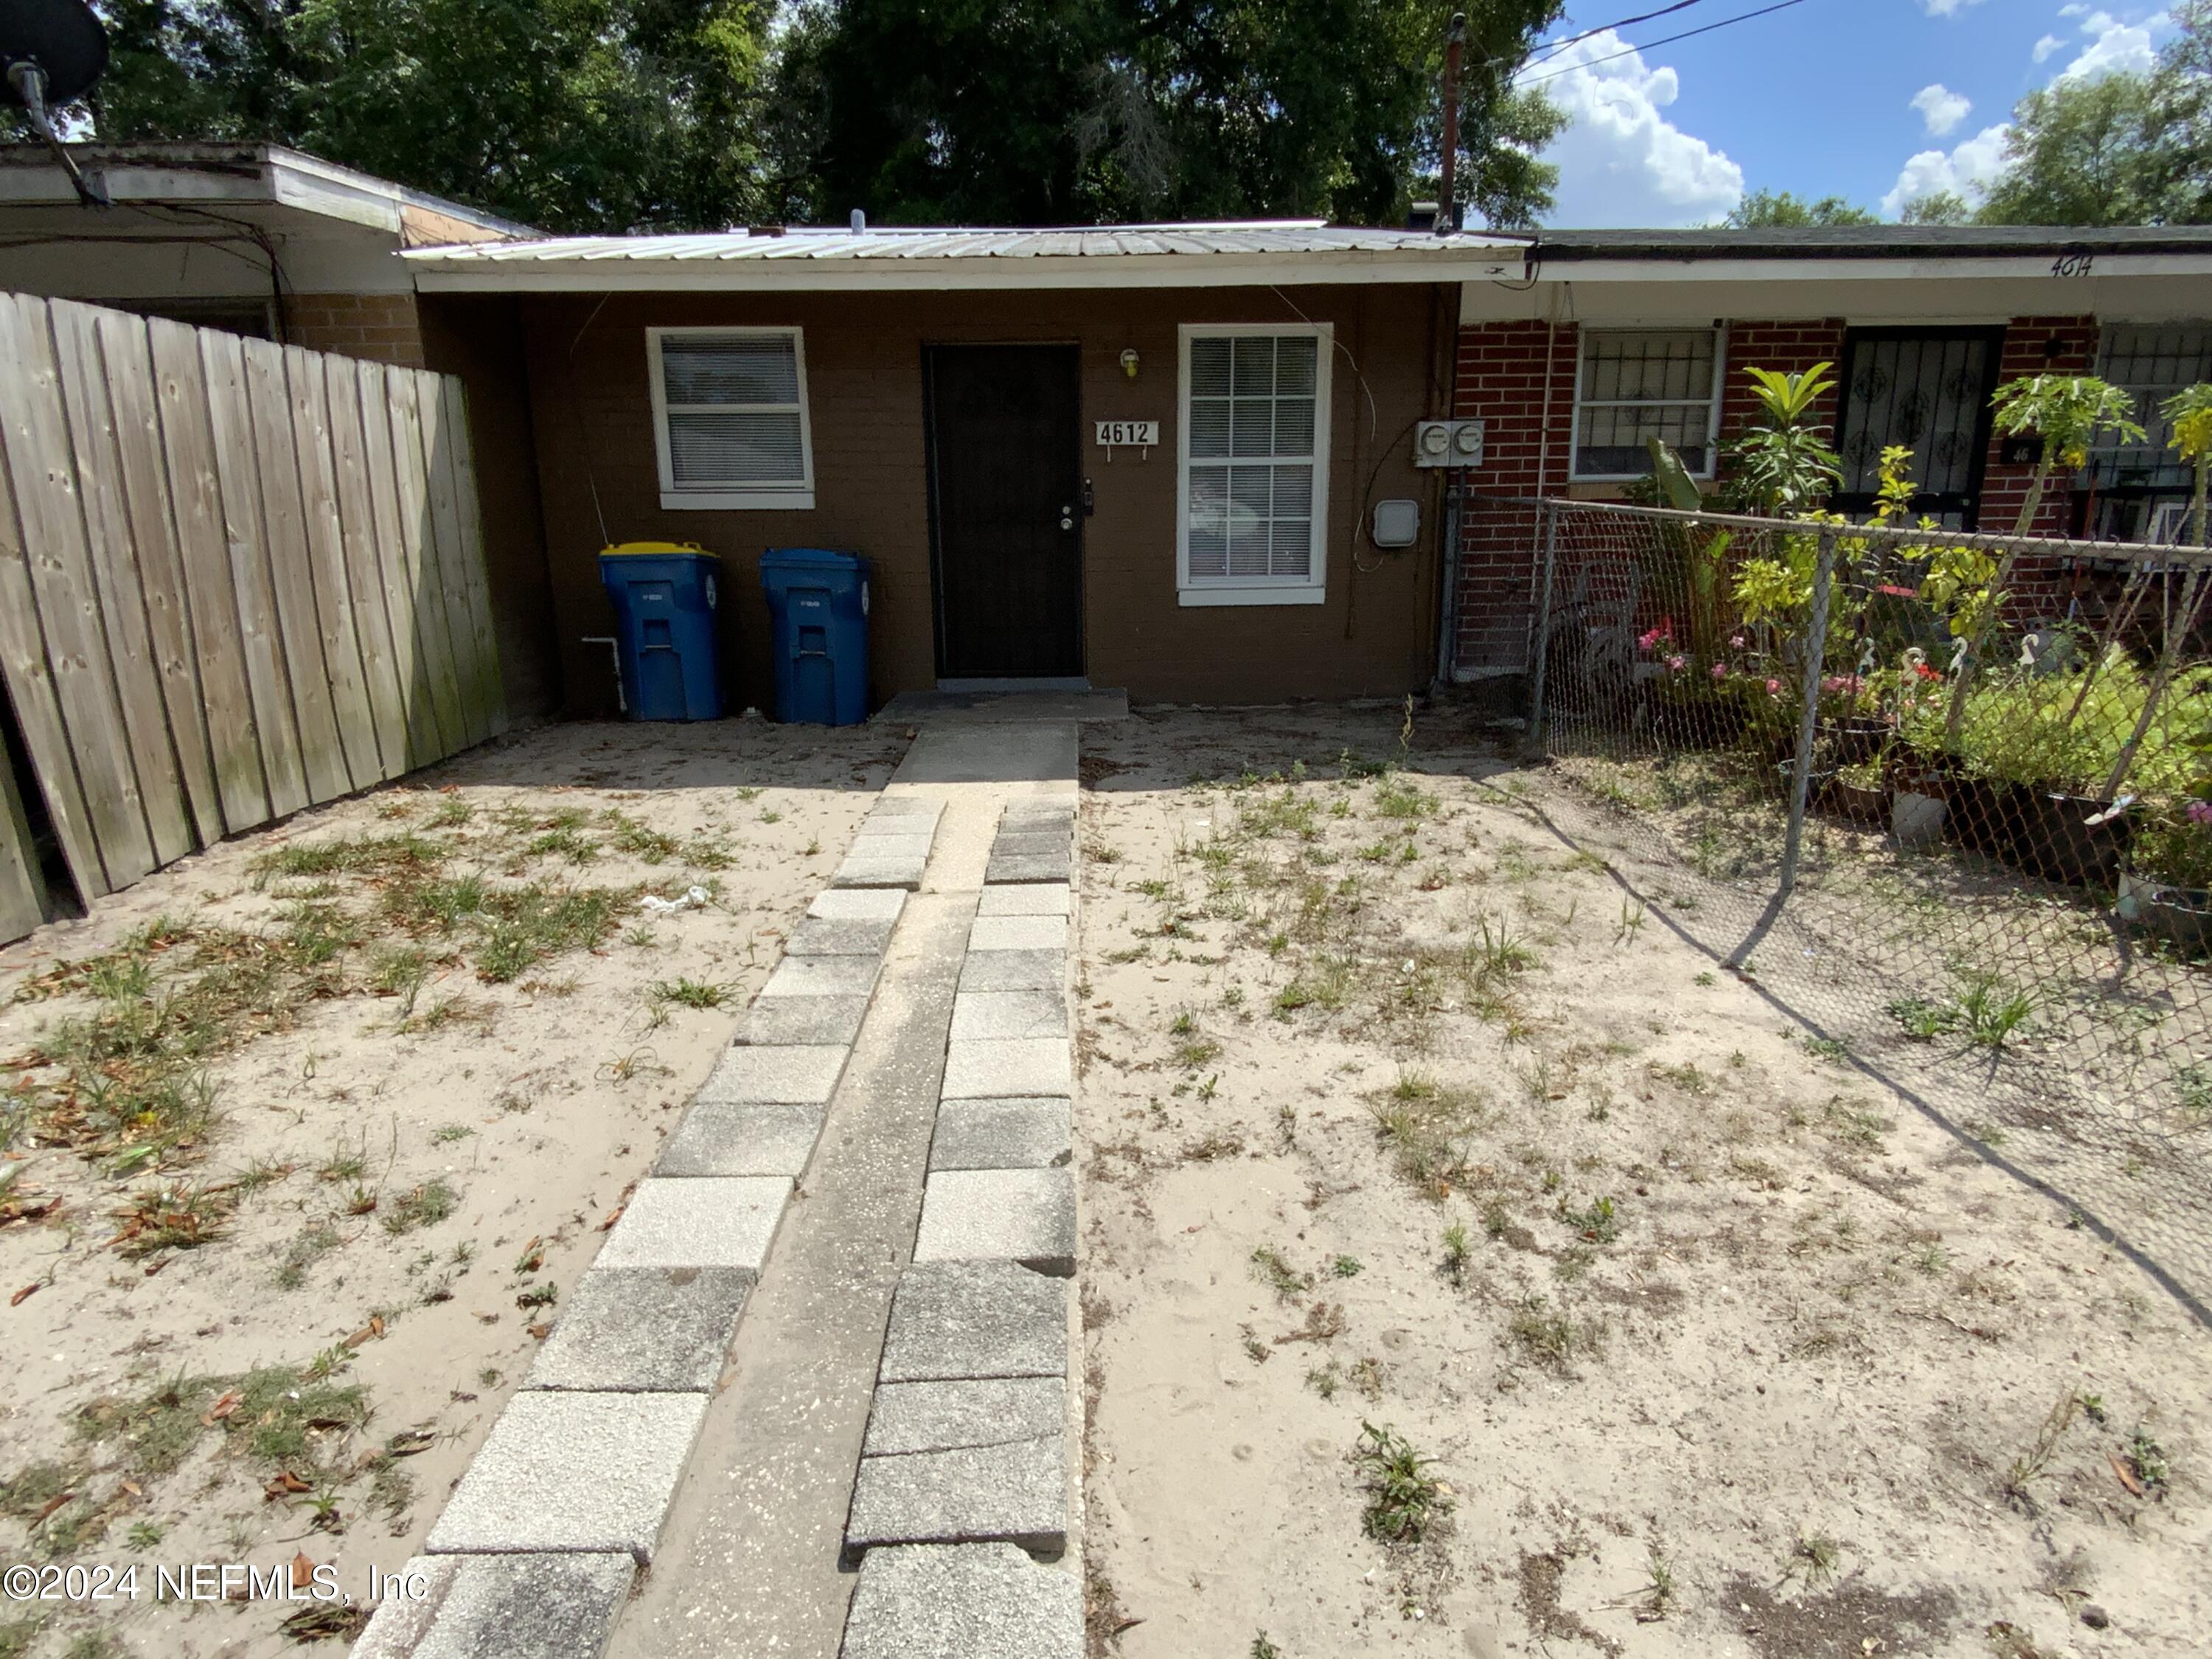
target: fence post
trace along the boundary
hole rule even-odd
[[[1777,896],[1778,902],[1787,897],[1795,887],[1800,858],[1804,818],[1808,805],[1817,723],[1834,565],[1836,532],[1832,527],[1820,530],[1812,593],[1804,684],[1784,851]]]
[[[1524,744],[1524,757],[1540,757],[1545,746],[1544,715],[1548,658],[1549,630],[1555,569],[1558,510],[1555,503],[1547,500],[1540,503],[1543,552],[1532,678],[1530,710]]]

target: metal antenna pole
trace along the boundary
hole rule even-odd
[[[1804,684],[1784,847],[1777,894],[1778,903],[1793,891],[1798,872],[1804,819],[1809,792],[1834,565],[1836,532],[1826,527],[1820,534],[1811,602]]]

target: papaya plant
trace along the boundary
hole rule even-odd
[[[1755,367],[1746,368],[1764,420],[1728,448],[1735,467],[1734,490],[1739,501],[1754,510],[1778,516],[1798,516],[1816,507],[1843,482],[1840,459],[1824,437],[1825,430],[1808,419],[1820,399],[1835,388],[1831,363],[1823,362],[1801,372],[1776,371]]]
[[[1725,624],[1720,611],[1722,579],[1733,533],[1723,529],[1687,526],[1675,544],[1684,562],[1688,599],[1688,644],[1692,659],[1703,667],[1717,657]],[[1708,509],[1705,495],[1677,454],[1662,439],[1647,439],[1657,497],[1673,509],[1692,514]]]
[[[2160,412],[2172,428],[2172,446],[2191,466],[2194,474],[2190,530],[2190,544],[2199,547],[2212,546],[2207,537],[2208,486],[2212,486],[2212,384],[2200,383],[2189,387],[2163,403]]]

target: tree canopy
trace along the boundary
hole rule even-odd
[[[1751,192],[1722,222],[1731,228],[1782,228],[1863,225],[1879,222],[1878,216],[1838,196],[1831,195],[1814,200],[1801,198],[1787,191],[1778,192],[1762,190]]]
[[[102,0],[112,46],[110,72],[89,102],[94,138],[270,139],[560,232],[718,228],[758,218],[837,219],[858,207],[878,222],[1085,223],[1147,217],[1317,215],[1352,222],[1399,223],[1411,198],[1436,190],[1444,29],[1455,0],[805,0],[776,11],[777,0]],[[1538,157],[1565,118],[1539,94],[1512,88],[1510,75],[1563,0],[1474,0],[1468,3],[1458,192],[1470,213],[1493,225],[1527,225],[1549,207],[1557,171]]]

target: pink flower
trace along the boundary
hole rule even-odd
[[[2197,800],[2190,803],[2186,810],[2187,816],[2191,822],[2199,825],[2212,824],[2212,802]]]
[[[1744,648],[1747,643],[1747,638],[1743,634],[1739,633],[1730,636],[1729,643],[1732,648],[1740,649]]]
[[[1717,682],[1725,679],[1729,671],[1727,664],[1717,662],[1711,665],[1711,678]]]
[[[1769,678],[1765,683],[1765,689],[1770,695],[1778,697],[1782,692],[1782,684],[1778,678]]]
[[[1893,584],[1885,584],[1878,586],[1875,591],[1880,594],[1908,599],[1916,599],[1919,596],[1917,589]]]
[[[1676,653],[1666,659],[1665,665],[1671,672],[1680,672],[1687,666],[1687,658]]]

